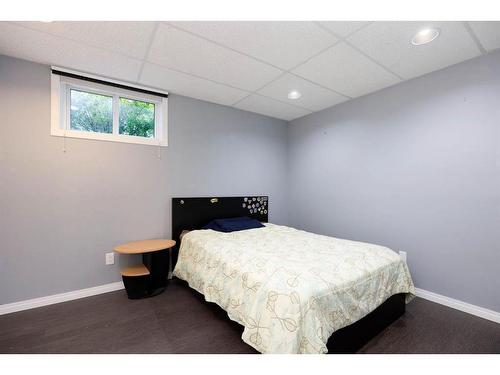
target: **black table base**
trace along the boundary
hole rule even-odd
[[[151,297],[162,293],[168,285],[168,276],[170,260],[169,249],[158,251],[146,253],[143,253],[143,263],[149,271],[150,275],[138,276],[122,276],[126,291],[129,299],[137,299]]]

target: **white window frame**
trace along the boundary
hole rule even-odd
[[[168,143],[168,98],[146,94],[132,90],[128,90],[82,80],[71,79],[67,80],[60,75],[51,73],[51,135],[55,136],[95,140],[119,142],[166,147]],[[70,93],[72,89],[113,97],[113,133],[103,133],[75,130],[70,129]],[[128,99],[144,101],[155,105],[155,129],[153,138],[119,134],[119,97]],[[146,87],[134,85],[127,83],[73,71],[53,66],[52,69],[108,82],[165,94],[166,92],[151,89]]]

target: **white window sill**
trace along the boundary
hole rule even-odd
[[[166,147],[169,145],[165,142],[161,142],[156,139],[151,139],[140,137],[124,135],[120,135],[97,133],[73,130],[51,129],[51,135],[54,136],[70,138],[74,138],[90,140],[107,141],[125,143],[145,145],[160,147]]]

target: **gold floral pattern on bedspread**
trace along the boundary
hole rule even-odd
[[[273,224],[267,224],[264,228],[253,229],[229,233],[223,233],[210,230],[198,230],[190,232],[183,237],[174,275],[188,282],[190,286],[204,295],[207,301],[214,302],[227,311],[229,317],[245,327],[242,339],[262,353],[327,353],[326,342],[333,332],[357,321],[379,306],[389,297],[398,293],[407,293],[407,303],[415,294],[414,286],[407,266],[395,252],[382,246],[328,237]]]

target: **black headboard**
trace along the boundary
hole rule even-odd
[[[269,200],[268,196],[242,196],[240,197],[206,197],[184,198],[172,198],[172,237],[177,243],[173,253],[173,266],[176,263],[180,241],[180,235],[183,230],[190,230],[199,229],[205,225],[213,219],[246,216],[256,219],[262,222],[268,222]]]

